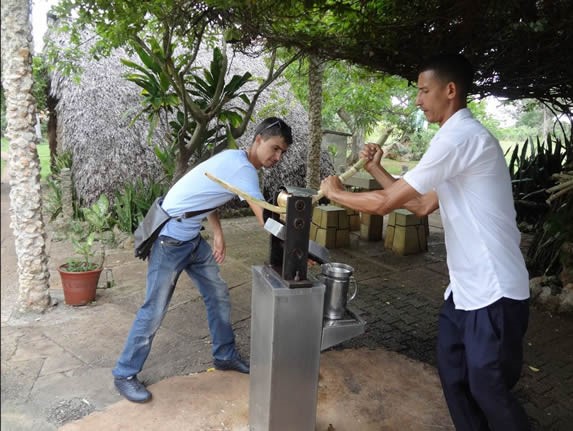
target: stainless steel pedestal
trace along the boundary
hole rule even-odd
[[[258,431],[315,431],[319,368],[322,333],[324,293],[325,287],[320,283],[313,283],[312,287],[296,288],[288,288],[286,283],[270,266],[253,266],[252,271],[253,278],[251,332],[249,422],[251,430]]]
[[[345,314],[342,319],[333,320],[325,319],[323,323],[322,335],[321,350],[325,350],[342,342],[364,333],[366,322],[353,307],[347,306]]]

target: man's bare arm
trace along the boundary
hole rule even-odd
[[[366,144],[361,153],[361,158],[368,160],[364,167],[385,190],[391,188],[398,179],[388,172],[381,164],[381,160],[383,155],[383,151],[379,145],[373,144]],[[403,204],[402,207],[407,209],[419,216],[426,215],[436,210],[439,207],[437,194],[433,191],[423,195],[418,194],[411,200]]]
[[[262,208],[251,201],[247,201],[254,214],[259,222],[261,226],[264,226],[263,212],[263,208]]]

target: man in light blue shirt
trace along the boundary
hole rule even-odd
[[[162,204],[163,209],[173,217],[189,212],[208,210],[200,215],[188,218],[173,218],[163,228],[152,248],[149,258],[147,277],[147,289],[145,301],[137,313],[123,350],[112,373],[117,390],[128,400],[141,403],[151,399],[151,394],[137,378],[150,352],[153,339],[167,311],[180,272],[185,271],[200,291],[206,305],[215,369],[232,370],[249,373],[249,366],[239,355],[235,347],[235,340],[230,318],[230,302],[227,284],[220,276],[219,265],[224,261],[226,252],[223,233],[216,209],[230,200],[236,195],[205,176],[207,172],[257,198],[262,199],[257,172],[262,167],[269,168],[278,163],[292,141],[292,130],[282,119],[271,117],[264,120],[257,126],[252,144],[245,150],[226,150],[198,165],[179,180],[167,193]],[[206,216],[213,229],[213,248],[200,236],[201,223]],[[263,210],[250,202],[248,203],[259,221],[263,225]]]

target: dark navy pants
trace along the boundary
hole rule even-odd
[[[520,377],[523,357],[523,338],[527,328],[529,313],[529,300],[520,301],[503,298],[486,307],[472,311],[456,310],[451,295],[444,304],[440,313],[437,352],[438,368],[443,390],[454,425],[458,431],[525,431],[530,429],[525,411],[512,394],[511,390]]]

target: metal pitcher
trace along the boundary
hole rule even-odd
[[[332,320],[341,319],[345,312],[347,303],[353,300],[357,293],[357,285],[353,275],[354,270],[351,266],[341,263],[326,263],[321,265],[321,274],[320,278],[326,286],[324,300],[324,317]],[[352,293],[349,298],[349,286],[351,282],[354,288]]]

